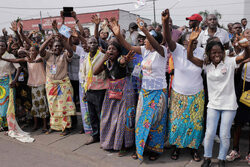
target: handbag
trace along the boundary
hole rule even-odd
[[[250,107],[250,90],[244,91],[245,87],[246,72],[247,70],[247,64],[246,64],[244,76],[243,87],[242,94],[240,98],[240,102],[244,104],[249,107]]]

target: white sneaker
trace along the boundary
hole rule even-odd
[[[239,159],[240,157],[240,152],[234,151],[236,150],[231,150],[231,152],[226,156],[226,160],[229,161],[234,161],[235,159]]]

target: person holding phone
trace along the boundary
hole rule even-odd
[[[136,120],[135,130],[136,154],[132,155],[132,158],[137,159],[143,160],[143,156],[145,148],[149,149],[150,153],[149,160],[153,161],[159,158],[160,154],[163,152],[164,140],[166,132],[167,100],[167,84],[165,74],[165,68],[167,60],[167,50],[165,46],[160,45],[163,38],[161,34],[153,30],[149,32],[145,27],[143,20],[138,18],[137,25],[146,36],[145,42],[145,46],[133,46],[126,41],[120,32],[120,27],[115,19],[111,20],[110,26],[114,34],[121,44],[128,50],[134,50],[136,53],[141,54],[143,59],[141,65],[141,69],[143,73],[142,82],[142,86],[137,107]]]

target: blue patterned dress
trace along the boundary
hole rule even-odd
[[[143,154],[145,147],[145,146],[150,150],[158,153],[162,153],[163,151],[165,135],[166,135],[167,108],[167,89],[159,90],[149,90],[141,89],[140,95],[139,96],[139,100],[137,108],[136,121],[136,128],[135,132],[136,140],[136,145],[137,155],[140,160],[144,159],[143,158]]]

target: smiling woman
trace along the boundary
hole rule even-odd
[[[20,65],[7,62],[1,59],[4,58],[10,58],[15,59],[15,56],[11,54],[10,54],[6,51],[7,45],[5,41],[1,39],[0,42],[0,131],[5,130],[7,130],[8,125],[6,119],[8,106],[9,104],[9,95],[10,85],[13,87],[15,84],[20,73]],[[10,77],[13,77],[14,72],[15,74],[16,69],[18,69],[15,79],[10,84]]]

